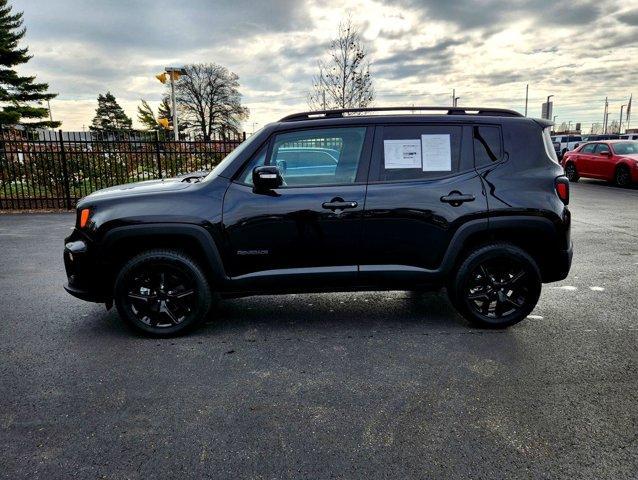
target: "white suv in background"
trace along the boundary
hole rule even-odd
[[[554,145],[554,148],[559,159],[568,151],[570,151],[576,148],[583,141],[582,136],[578,135],[557,135],[552,137],[552,141]]]
[[[624,134],[619,137],[622,140],[638,140],[638,133],[631,133],[627,134]]]

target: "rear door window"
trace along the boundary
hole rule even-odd
[[[372,167],[370,182],[386,182],[433,179],[449,176],[458,172],[460,168],[463,126],[454,125],[421,124],[423,125],[387,125],[377,128],[377,141],[375,147],[374,163]]]
[[[589,145],[585,145],[582,149],[581,152],[585,154],[589,154],[593,153],[595,146],[595,144],[587,144]]]

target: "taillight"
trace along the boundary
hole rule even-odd
[[[555,189],[558,196],[565,205],[569,205],[569,181],[566,177],[562,176],[555,179]]]

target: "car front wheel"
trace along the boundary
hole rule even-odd
[[[121,268],[115,283],[114,299],[120,317],[129,325],[138,331],[156,336],[170,336],[182,333],[199,323],[206,315],[211,307],[212,295],[206,276],[195,260],[179,251],[162,249],[144,252],[131,259]]]
[[[492,244],[480,248],[468,255],[457,270],[456,275],[448,288],[451,300],[458,310],[469,322],[479,327],[496,328],[504,328],[519,322],[532,312],[539,298],[542,285],[539,269],[533,258],[520,248],[509,244]]]

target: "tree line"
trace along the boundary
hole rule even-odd
[[[242,122],[249,117],[249,109],[243,105],[238,75],[221,65],[213,63],[186,64],[183,75],[174,83],[179,134],[192,134],[203,139],[210,139],[215,135],[223,137],[240,131]],[[36,81],[36,77],[18,75],[16,68],[32,59],[27,48],[20,45],[25,33],[22,12],[14,13],[8,0],[0,0],[0,126],[20,125],[25,128],[58,128],[62,122],[52,120],[48,102],[58,94],[49,92],[48,84]],[[339,25],[337,38],[332,41],[325,61],[320,61],[307,98],[308,105],[312,110],[369,106],[374,101],[374,91],[367,51],[359,28],[348,18]],[[111,91],[97,96],[97,108],[89,129],[96,132],[133,130],[133,123]],[[143,98],[137,109],[137,120],[145,129],[168,132],[173,129],[173,116],[170,89],[168,85],[156,112]]]

